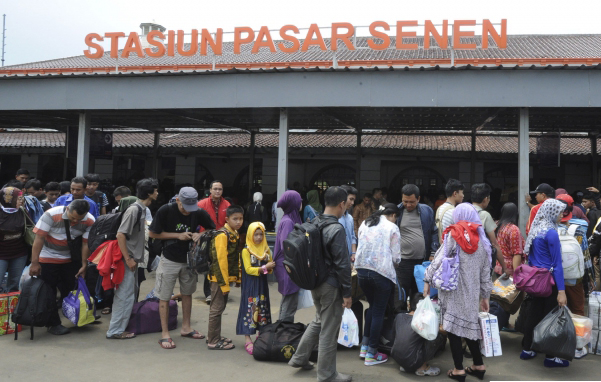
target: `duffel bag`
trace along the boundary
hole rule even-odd
[[[155,333],[162,331],[159,310],[159,300],[155,298],[151,298],[134,304],[128,325],[126,331],[136,334]],[[178,306],[176,301],[170,299],[169,304],[169,309],[168,330],[175,330],[177,326]]]
[[[255,360],[262,361],[267,361],[288,362],[295,353],[306,328],[304,324],[280,321],[263,326],[254,344],[253,351],[253,356]]]

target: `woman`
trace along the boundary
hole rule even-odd
[[[445,257],[449,258],[459,254],[458,284],[456,289],[451,291],[439,290],[443,329],[448,332],[449,340],[455,368],[447,373],[448,377],[460,381],[465,381],[466,373],[483,379],[486,368],[483,362],[478,340],[482,338],[478,320],[479,308],[486,313],[489,309],[489,299],[492,288],[492,283],[490,275],[491,257],[492,252],[491,245],[482,227],[481,221],[476,210],[471,204],[463,203],[457,206],[453,212],[454,224],[448,227],[443,234],[443,242],[436,254],[434,261],[426,270],[424,278],[424,296],[429,296],[431,282],[435,273],[442,265],[442,261]],[[473,358],[473,366],[463,369],[463,354],[462,339],[465,339]]]
[[[524,251],[528,256],[528,265],[548,269],[554,268],[552,274],[555,281],[550,297],[535,297],[529,296],[525,299],[529,303],[528,313],[525,317],[524,326],[524,336],[522,342],[522,351],[520,357],[524,361],[535,357],[537,353],[531,350],[534,329],[545,316],[558,305],[565,306],[567,302],[563,272],[561,249],[557,227],[563,217],[563,213],[567,205],[556,199],[548,199],[542,204],[533,221],[526,242]],[[543,366],[550,367],[569,367],[569,361],[547,355]]]
[[[253,203],[248,206],[246,212],[245,220],[244,222],[247,227],[250,223],[258,222],[262,222],[263,224],[267,224],[267,215],[265,209],[262,204],[263,196],[261,192],[255,192],[253,195]]]
[[[294,228],[294,224],[301,224],[300,210],[302,203],[302,199],[299,193],[293,190],[289,190],[284,193],[278,202],[277,207],[283,210],[284,214],[278,226],[274,250],[274,260],[276,264],[275,273],[278,284],[278,291],[282,294],[282,298],[280,307],[279,320],[283,321],[294,322],[294,316],[297,310],[299,287],[293,283],[285,269],[283,264],[284,258],[283,243]]]
[[[24,209],[20,208],[23,204],[23,198],[22,191],[13,187],[7,187],[0,190],[0,255],[0,281],[8,270],[7,292],[19,291],[19,282],[24,268],[25,268],[29,251],[25,242],[24,234],[25,226],[25,213]]]
[[[394,223],[400,214],[400,209],[395,205],[390,203],[384,205],[382,210],[376,211],[362,223],[359,229],[359,247],[356,254],[355,265],[358,275],[359,284],[366,296],[370,306],[365,315],[364,332],[360,353],[360,357],[365,359],[365,365],[369,366],[387,362],[387,356],[377,351],[386,308],[391,293],[397,282],[396,278],[395,265],[401,261],[400,234],[399,227]]]
[[[515,269],[524,262],[525,258],[523,250],[524,249],[525,241],[518,227],[518,208],[514,203],[508,202],[501,208],[501,216],[496,229],[495,233],[502,252],[505,263],[507,276],[512,276]]]
[[[304,210],[303,215],[303,221],[309,222],[322,213],[323,208],[320,202],[319,195],[319,190],[312,190],[307,193],[307,197],[308,203]]]

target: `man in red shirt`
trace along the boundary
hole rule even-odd
[[[210,185],[210,197],[203,199],[198,202],[198,206],[208,212],[217,229],[221,229],[225,225],[226,213],[227,208],[230,206],[230,203],[222,197],[223,191],[223,187],[222,182],[218,180],[214,180]],[[203,288],[207,304],[210,304],[211,300],[210,284],[206,275]]]
[[[538,185],[536,189],[530,193],[536,193],[536,201],[539,203],[533,206],[532,207],[531,200],[532,200],[529,194],[526,195],[526,201],[528,205],[531,209],[528,222],[526,229],[526,234],[528,234],[530,230],[530,227],[540,207],[545,200],[549,199],[554,198],[555,194],[555,189],[548,184],[544,183]]]

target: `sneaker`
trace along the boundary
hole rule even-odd
[[[520,355],[520,359],[524,360],[528,360],[533,358],[536,357],[537,353],[534,351],[527,351],[523,350]]]
[[[368,346],[362,345],[360,349],[360,358],[365,358],[368,350]]]
[[[368,366],[380,364],[386,362],[388,359],[387,355],[379,352],[374,356],[374,355],[370,353],[367,353],[365,359],[365,365]]]
[[[556,358],[546,358],[544,361],[544,366],[549,368],[564,367],[568,367],[570,363],[566,360],[563,360],[559,358],[555,357]]]
[[[70,329],[67,328],[62,325],[55,325],[57,326],[48,327],[47,332],[54,335],[64,335],[70,333]]]
[[[398,369],[400,369],[400,372],[406,372],[406,371],[402,366]]]
[[[581,348],[583,349],[576,349],[575,354],[575,359],[580,359],[584,357],[588,354],[588,351],[586,347]]]
[[[207,305],[210,305],[212,299],[211,296],[207,296],[209,297],[206,297],[205,301]]]

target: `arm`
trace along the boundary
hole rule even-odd
[[[46,232],[38,231],[34,240],[32,247],[32,253],[31,264],[29,272],[30,276],[37,276],[41,275],[41,268],[39,260],[40,253],[43,247],[44,241],[47,234]]]
[[[359,221],[358,216],[359,218],[359,212],[360,206],[356,206],[358,207],[354,208],[352,216],[353,216],[354,230],[356,236],[358,236],[359,225]]]
[[[507,271],[502,252],[495,235],[494,232],[495,231],[491,231],[486,233],[487,237],[488,237],[492,248],[493,246],[496,250],[496,260],[501,264],[503,273],[506,273]],[[493,261],[494,263],[494,258]]]
[[[85,278],[85,276],[87,268],[88,259],[90,255],[89,246],[88,248],[87,238],[82,239],[82,266],[79,270],[75,277],[81,276]]]
[[[440,245],[438,237],[438,227],[436,226],[436,222],[433,211],[430,207],[427,207],[430,211],[432,215],[431,232],[431,244],[430,253],[425,255],[428,257],[432,257],[437,251]]]
[[[101,208],[100,215],[105,215],[106,213],[106,207],[102,206],[104,207]]]
[[[393,265],[394,264],[399,264],[401,261],[401,240],[399,227],[395,225],[395,231],[394,229],[392,236],[391,234],[390,246],[392,254]]]
[[[424,282],[429,283],[432,281],[432,278],[437,269],[441,266],[442,261],[444,257],[444,246],[440,246],[434,257],[434,259],[430,265],[426,269],[424,277]],[[446,245],[453,246],[451,252],[454,251],[455,241],[449,236],[449,240]]]
[[[333,234],[330,240],[328,240],[327,248],[331,256],[332,266],[336,273],[337,278],[342,288],[342,294],[343,298],[351,298],[351,266],[348,254],[348,249],[345,238],[346,234],[344,228],[339,224],[337,230],[336,225],[333,225],[325,228],[331,230]]]
[[[259,276],[263,273],[261,267],[253,267],[251,264],[251,257],[250,253],[247,249],[243,249],[241,255],[244,268],[247,274],[253,276]]]
[[[560,306],[564,306],[567,305],[567,300],[565,292],[565,288],[563,270],[561,252],[561,247],[558,234],[556,230],[549,230],[545,237],[551,257],[553,269],[553,275],[558,291],[557,301]]]
[[[127,238],[125,234],[121,232],[118,232],[116,236],[117,236],[117,239],[119,247],[123,256],[123,258],[126,263],[128,267],[132,272],[134,271],[136,267],[136,263],[132,256],[130,256],[129,252],[128,252],[126,244]]]
[[[228,239],[226,233],[219,233],[215,238],[215,245],[217,256],[218,265],[219,271],[222,277],[221,280],[218,277],[217,279],[222,292],[225,295],[230,292],[229,282],[228,257],[227,244]]]

